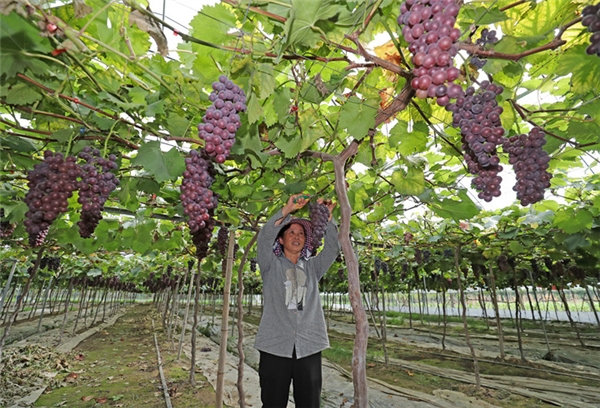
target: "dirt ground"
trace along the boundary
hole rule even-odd
[[[5,357],[13,351],[14,372],[12,378],[23,376],[22,381],[2,384],[0,406],[15,408],[38,406],[100,407],[105,405],[119,407],[163,407],[167,394],[174,408],[214,406],[219,354],[220,318],[206,315],[199,324],[204,335],[197,336],[196,387],[189,386],[191,348],[189,330],[185,340],[181,358],[177,360],[178,328],[171,340],[161,324],[159,313],[150,305],[138,305],[121,310],[101,324],[72,336],[73,313],[67,324],[62,344],[57,348],[62,316],[46,317],[43,322],[44,332],[34,335],[38,320],[22,323],[11,329],[13,340],[30,335],[5,347]],[[406,358],[391,358],[396,377],[384,381],[380,380],[389,369],[381,361],[371,360],[368,365],[369,385],[369,406],[376,407],[493,407],[517,406],[510,403],[512,396],[519,395],[522,406],[600,407],[598,388],[586,384],[598,384],[600,380],[600,334],[585,337],[586,347],[581,347],[574,336],[549,335],[553,361],[543,360],[549,349],[540,334],[528,329],[523,345],[523,352],[532,369],[563,373],[578,373],[584,384],[566,387],[550,379],[537,379],[506,375],[501,378],[481,372],[483,391],[474,391],[472,370],[460,373],[446,367],[437,372],[423,362],[433,353],[470,357],[470,351],[461,335],[454,333],[445,338],[445,351],[441,346],[441,327],[434,325],[416,325],[412,328],[388,326],[389,350],[397,346],[406,348]],[[323,407],[352,407],[354,393],[349,368],[324,360]],[[258,353],[252,346],[256,329],[255,324],[245,322],[243,331],[245,360],[243,385],[246,406],[260,406],[260,392],[257,373]],[[226,361],[223,400],[225,406],[239,406],[236,383],[238,374],[237,330],[229,326],[230,337]],[[498,336],[473,334],[470,339],[478,357],[483,360],[498,360]],[[443,382],[431,392],[424,392],[415,387],[403,387],[404,381],[400,376],[426,378],[451,377],[462,386],[447,387]],[[330,321],[331,339],[353,337],[354,326],[347,317],[341,316]],[[29,355],[25,365],[47,360],[47,366],[38,368],[44,378],[34,378],[23,375],[23,362],[16,357]],[[508,361],[518,359],[520,355],[513,333],[506,329],[505,350]],[[154,335],[157,339],[166,383],[166,389],[160,379]],[[3,377],[7,374],[9,358],[4,358],[0,366]],[[373,326],[369,348],[377,343],[377,334]],[[417,358],[407,358],[416,351],[421,352]],[[258,318],[255,311],[250,321],[255,322]],[[287,407],[295,407],[292,400]]]

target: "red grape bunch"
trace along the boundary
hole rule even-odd
[[[546,143],[543,131],[539,127],[534,127],[528,134],[524,134],[513,136],[503,143],[503,150],[509,154],[509,163],[513,165],[517,182],[513,189],[517,194],[517,198],[523,207],[540,201],[544,198],[544,192],[550,185],[550,180],[552,176],[547,170],[549,166],[550,157],[543,147]]]
[[[183,173],[183,180],[180,189],[180,197],[183,207],[184,213],[188,218],[188,225],[192,234],[206,227],[208,222],[211,218],[213,211],[218,205],[217,197],[210,189],[213,182],[214,169],[212,161],[207,157],[204,150],[190,150],[190,157],[185,159],[186,169]]]
[[[329,210],[325,204],[316,202],[309,204],[309,218],[312,225],[312,229],[311,242],[309,242],[309,246],[313,252],[317,249],[322,245],[322,240],[325,234],[330,214]]]
[[[498,175],[502,170],[497,152],[497,146],[502,145],[506,139],[504,137],[505,131],[499,118],[504,109],[496,102],[496,96],[503,92],[503,87],[487,81],[481,81],[480,87],[477,91],[471,86],[466,89],[465,95],[457,98],[455,102],[448,105],[446,109],[453,112],[453,119],[452,126],[461,128],[463,156],[467,164],[470,173],[478,175],[472,181],[473,186],[479,192],[478,197],[487,202],[500,195],[500,185],[502,178]]]
[[[208,99],[213,103],[207,110],[203,118],[203,123],[198,125],[199,137],[205,141],[205,149],[208,154],[213,157],[217,163],[223,163],[229,155],[231,148],[235,142],[235,134],[241,125],[239,113],[246,111],[246,99],[244,91],[225,76],[221,75],[218,81],[213,82],[212,86],[213,90]]]
[[[25,197],[25,202],[28,206],[28,210],[25,215],[26,219],[24,223],[26,231],[29,235],[29,242],[32,247],[40,246],[44,241],[50,226],[57,217],[68,209],[68,200],[79,186],[78,179],[81,175],[81,168],[76,162],[76,158],[72,156],[65,158],[62,154],[46,150],[44,154],[44,161],[35,165],[33,169],[29,171],[27,177],[29,189]]]
[[[86,146],[77,156],[87,162],[81,166],[82,170],[82,177],[79,187],[79,194],[78,203],[81,204],[81,217],[77,224],[79,228],[79,233],[82,238],[90,238],[102,217],[102,212],[107,199],[119,184],[119,179],[110,171],[117,168],[116,156],[112,154],[107,159],[101,158],[99,150]]]
[[[586,52],[589,55],[595,55],[600,56],[600,2],[599,4],[586,6],[582,11],[582,19],[581,24],[586,27],[588,27],[588,31],[592,33],[590,37],[590,42],[591,44],[587,47]]]
[[[415,67],[413,71],[414,75],[411,84],[416,91],[416,97],[423,99],[428,97],[435,98],[439,106],[447,106],[449,100],[458,97],[462,92],[462,88],[457,84],[451,83],[460,76],[460,70],[453,66],[453,58],[459,50],[455,44],[461,34],[459,29],[454,27],[458,13],[460,8],[454,0],[407,0],[400,5],[400,14],[397,21],[402,28],[403,37],[409,44],[409,50],[413,56],[412,61]]]

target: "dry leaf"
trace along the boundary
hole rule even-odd
[[[76,381],[79,375],[79,374],[72,372],[65,377],[65,381],[68,382],[72,382]]]
[[[96,403],[101,404],[106,403],[108,400],[108,398],[104,397],[97,397],[99,398],[95,398]]]
[[[95,397],[91,396],[82,396],[81,399],[82,401],[86,402],[91,400]]]
[[[414,373],[413,373],[408,370],[406,370],[406,373],[410,376],[414,376]]]
[[[374,363],[369,363],[368,362],[367,367],[372,368],[373,368],[377,365]]]
[[[153,38],[157,45],[158,52],[163,56],[168,56],[168,45],[166,37],[163,32],[154,20],[145,15],[139,10],[133,10],[129,16],[129,23],[131,27],[134,23],[138,26],[138,28],[147,33]]]

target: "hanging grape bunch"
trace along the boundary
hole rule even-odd
[[[205,141],[205,149],[208,154],[213,157],[217,163],[223,163],[229,155],[231,148],[235,142],[235,134],[241,125],[239,113],[246,111],[246,99],[244,91],[225,76],[221,75],[218,81],[213,82],[212,86],[213,90],[208,99],[213,103],[207,110],[203,118],[203,123],[198,126],[199,133],[199,137]]]
[[[257,268],[257,259],[255,258],[251,258],[250,261],[250,269],[252,272],[256,272]]]
[[[489,30],[487,27],[481,30],[480,37],[476,41],[476,45],[480,46],[481,48],[485,48],[487,44],[493,44],[499,41],[496,35],[496,30]],[[486,58],[482,58],[475,56],[471,57],[471,62],[476,68],[481,69],[487,62]]]
[[[101,158],[99,150],[86,146],[77,156],[86,161],[82,166],[82,177],[79,186],[79,194],[78,203],[81,204],[81,217],[77,224],[79,228],[79,233],[82,238],[90,238],[102,217],[102,212],[107,199],[119,184],[119,179],[110,171],[117,168],[116,156],[112,154],[107,159]]]
[[[43,242],[53,221],[62,213],[66,212],[68,208],[68,200],[78,187],[78,179],[81,175],[81,168],[76,162],[76,158],[72,156],[65,158],[61,153],[57,153],[47,150],[44,154],[44,162],[35,165],[33,169],[29,171],[27,177],[29,190],[24,198],[29,210],[26,212],[24,224],[26,231],[29,235],[29,242],[32,247],[40,246]]]
[[[317,202],[313,203],[311,202],[309,205],[309,218],[311,222],[312,226],[313,233],[311,236],[311,242],[308,244],[313,252],[317,249],[322,245],[322,240],[326,232],[328,220],[329,220],[329,210],[325,204]]]
[[[220,255],[225,259],[227,254],[228,240],[229,232],[227,228],[228,227],[222,226],[221,227],[218,232],[217,237],[217,248]]]
[[[503,170],[497,152],[497,146],[503,144],[505,131],[500,121],[500,115],[504,109],[496,102],[496,96],[503,92],[503,87],[486,81],[481,82],[480,87],[477,91],[472,87],[467,88],[464,96],[457,98],[455,103],[449,104],[446,109],[453,112],[453,119],[452,126],[461,128],[463,156],[467,164],[470,173],[476,175],[472,182],[473,186],[479,192],[478,197],[489,203],[495,197],[501,196],[500,187],[502,179],[498,174]]]
[[[582,19],[581,24],[586,27],[588,27],[588,31],[592,33],[590,37],[590,45],[586,49],[586,53],[589,55],[593,55],[595,54],[600,57],[600,2],[599,4],[586,6],[582,11]]]
[[[552,176],[548,171],[550,158],[548,154],[543,148],[546,143],[543,131],[539,127],[535,127],[527,134],[522,134],[517,136],[513,136],[503,143],[503,150],[509,154],[509,163],[513,165],[517,182],[513,189],[517,194],[517,198],[523,207],[535,203],[543,199],[545,190],[550,186],[550,180]]]
[[[191,150],[189,157],[185,159],[186,169],[183,173],[183,179],[180,189],[180,197],[183,207],[184,213],[188,218],[188,225],[192,234],[200,229],[205,228],[207,223],[218,204],[217,198],[210,189],[213,182],[214,169],[212,161],[207,157],[203,150],[199,151]]]
[[[416,91],[416,96],[422,99],[429,98],[436,98],[437,105],[446,106],[450,100],[459,96],[462,92],[460,85],[451,83],[460,76],[460,70],[453,66],[453,59],[459,50],[455,44],[460,36],[460,30],[454,27],[460,7],[452,0],[407,0],[400,5],[400,14],[397,20],[402,29],[402,35],[409,44],[409,50],[413,56],[412,61],[414,65],[413,74],[411,85]]]

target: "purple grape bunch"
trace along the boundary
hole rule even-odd
[[[227,252],[228,242],[229,232],[227,227],[223,226],[219,229],[217,236],[217,248],[220,255],[224,258],[226,258]]]
[[[207,227],[214,211],[218,204],[217,196],[210,189],[213,182],[214,169],[213,164],[209,157],[206,155],[205,150],[190,150],[190,156],[185,159],[186,169],[183,173],[183,180],[180,189],[180,197],[183,207],[184,213],[188,218],[188,225],[192,234]]]
[[[414,65],[413,73],[414,77],[411,82],[411,86],[416,90],[416,96],[422,99],[429,98],[436,98],[437,105],[446,106],[450,100],[459,96],[462,92],[460,85],[453,83],[460,75],[460,70],[453,65],[453,58],[458,54],[458,49],[455,45],[461,34],[459,29],[454,27],[460,7],[454,0],[405,0],[400,7],[400,14],[397,21],[402,28],[403,37],[409,44],[409,50],[413,56],[412,61]]]
[[[481,82],[479,90],[471,86],[466,89],[464,96],[459,96],[454,103],[451,103],[445,108],[453,113],[453,119],[452,126],[460,128],[463,142],[462,148],[464,158],[470,173],[476,175],[472,182],[473,186],[478,192],[479,198],[489,203],[494,197],[500,196],[500,186],[502,178],[498,175],[502,170],[496,148],[505,142],[505,131],[499,118],[504,109],[496,102],[496,97],[503,92],[503,87],[485,80]]]
[[[81,212],[80,221],[76,222],[79,228],[79,235],[83,238],[87,238],[91,237],[102,217],[102,213],[104,206],[110,195],[120,183],[117,177],[111,171],[118,168],[116,157],[113,153],[106,159],[101,156],[99,150],[86,146],[77,156],[86,162],[81,166],[82,172],[81,181],[79,185],[79,194],[78,203],[81,204]]]
[[[206,142],[204,148],[209,156],[213,156],[217,163],[222,163],[226,160],[230,153],[231,148],[235,142],[235,134],[241,125],[239,113],[246,111],[246,97],[244,91],[230,80],[225,75],[221,75],[218,80],[212,83],[213,90],[209,96],[209,100],[213,103],[207,110],[203,118],[203,123],[198,125],[199,137]]]
[[[312,230],[311,241],[309,245],[313,251],[319,248],[322,244],[322,240],[325,235],[330,213],[326,205],[322,203],[315,202],[309,204],[309,218],[312,225]]]
[[[509,163],[513,166],[517,182],[513,189],[517,194],[517,198],[523,207],[535,203],[543,199],[545,190],[550,187],[550,182],[552,175],[548,172],[550,157],[543,147],[546,143],[543,131],[538,127],[534,127],[528,134],[524,134],[513,136],[503,143],[503,150],[509,154]]]
[[[29,190],[24,198],[28,208],[25,217],[24,225],[29,237],[29,244],[33,247],[41,246],[47,235],[49,227],[60,214],[66,212],[68,208],[68,200],[79,187],[78,178],[82,175],[81,167],[77,164],[74,156],[65,157],[61,154],[46,149],[43,162],[37,164],[28,172],[27,177]]]
[[[480,37],[476,40],[476,44],[482,48],[485,48],[487,44],[495,44],[500,40],[496,36],[497,34],[495,30],[491,30],[487,28],[483,28],[480,34]],[[471,63],[480,70],[487,62],[487,59],[474,56],[471,59]]]
[[[589,5],[583,8],[582,13],[581,11],[582,19],[581,24],[589,29],[587,30],[592,33],[590,37],[590,45],[586,49],[586,53],[589,55],[593,55],[595,54],[600,57],[600,2],[595,5]]]

